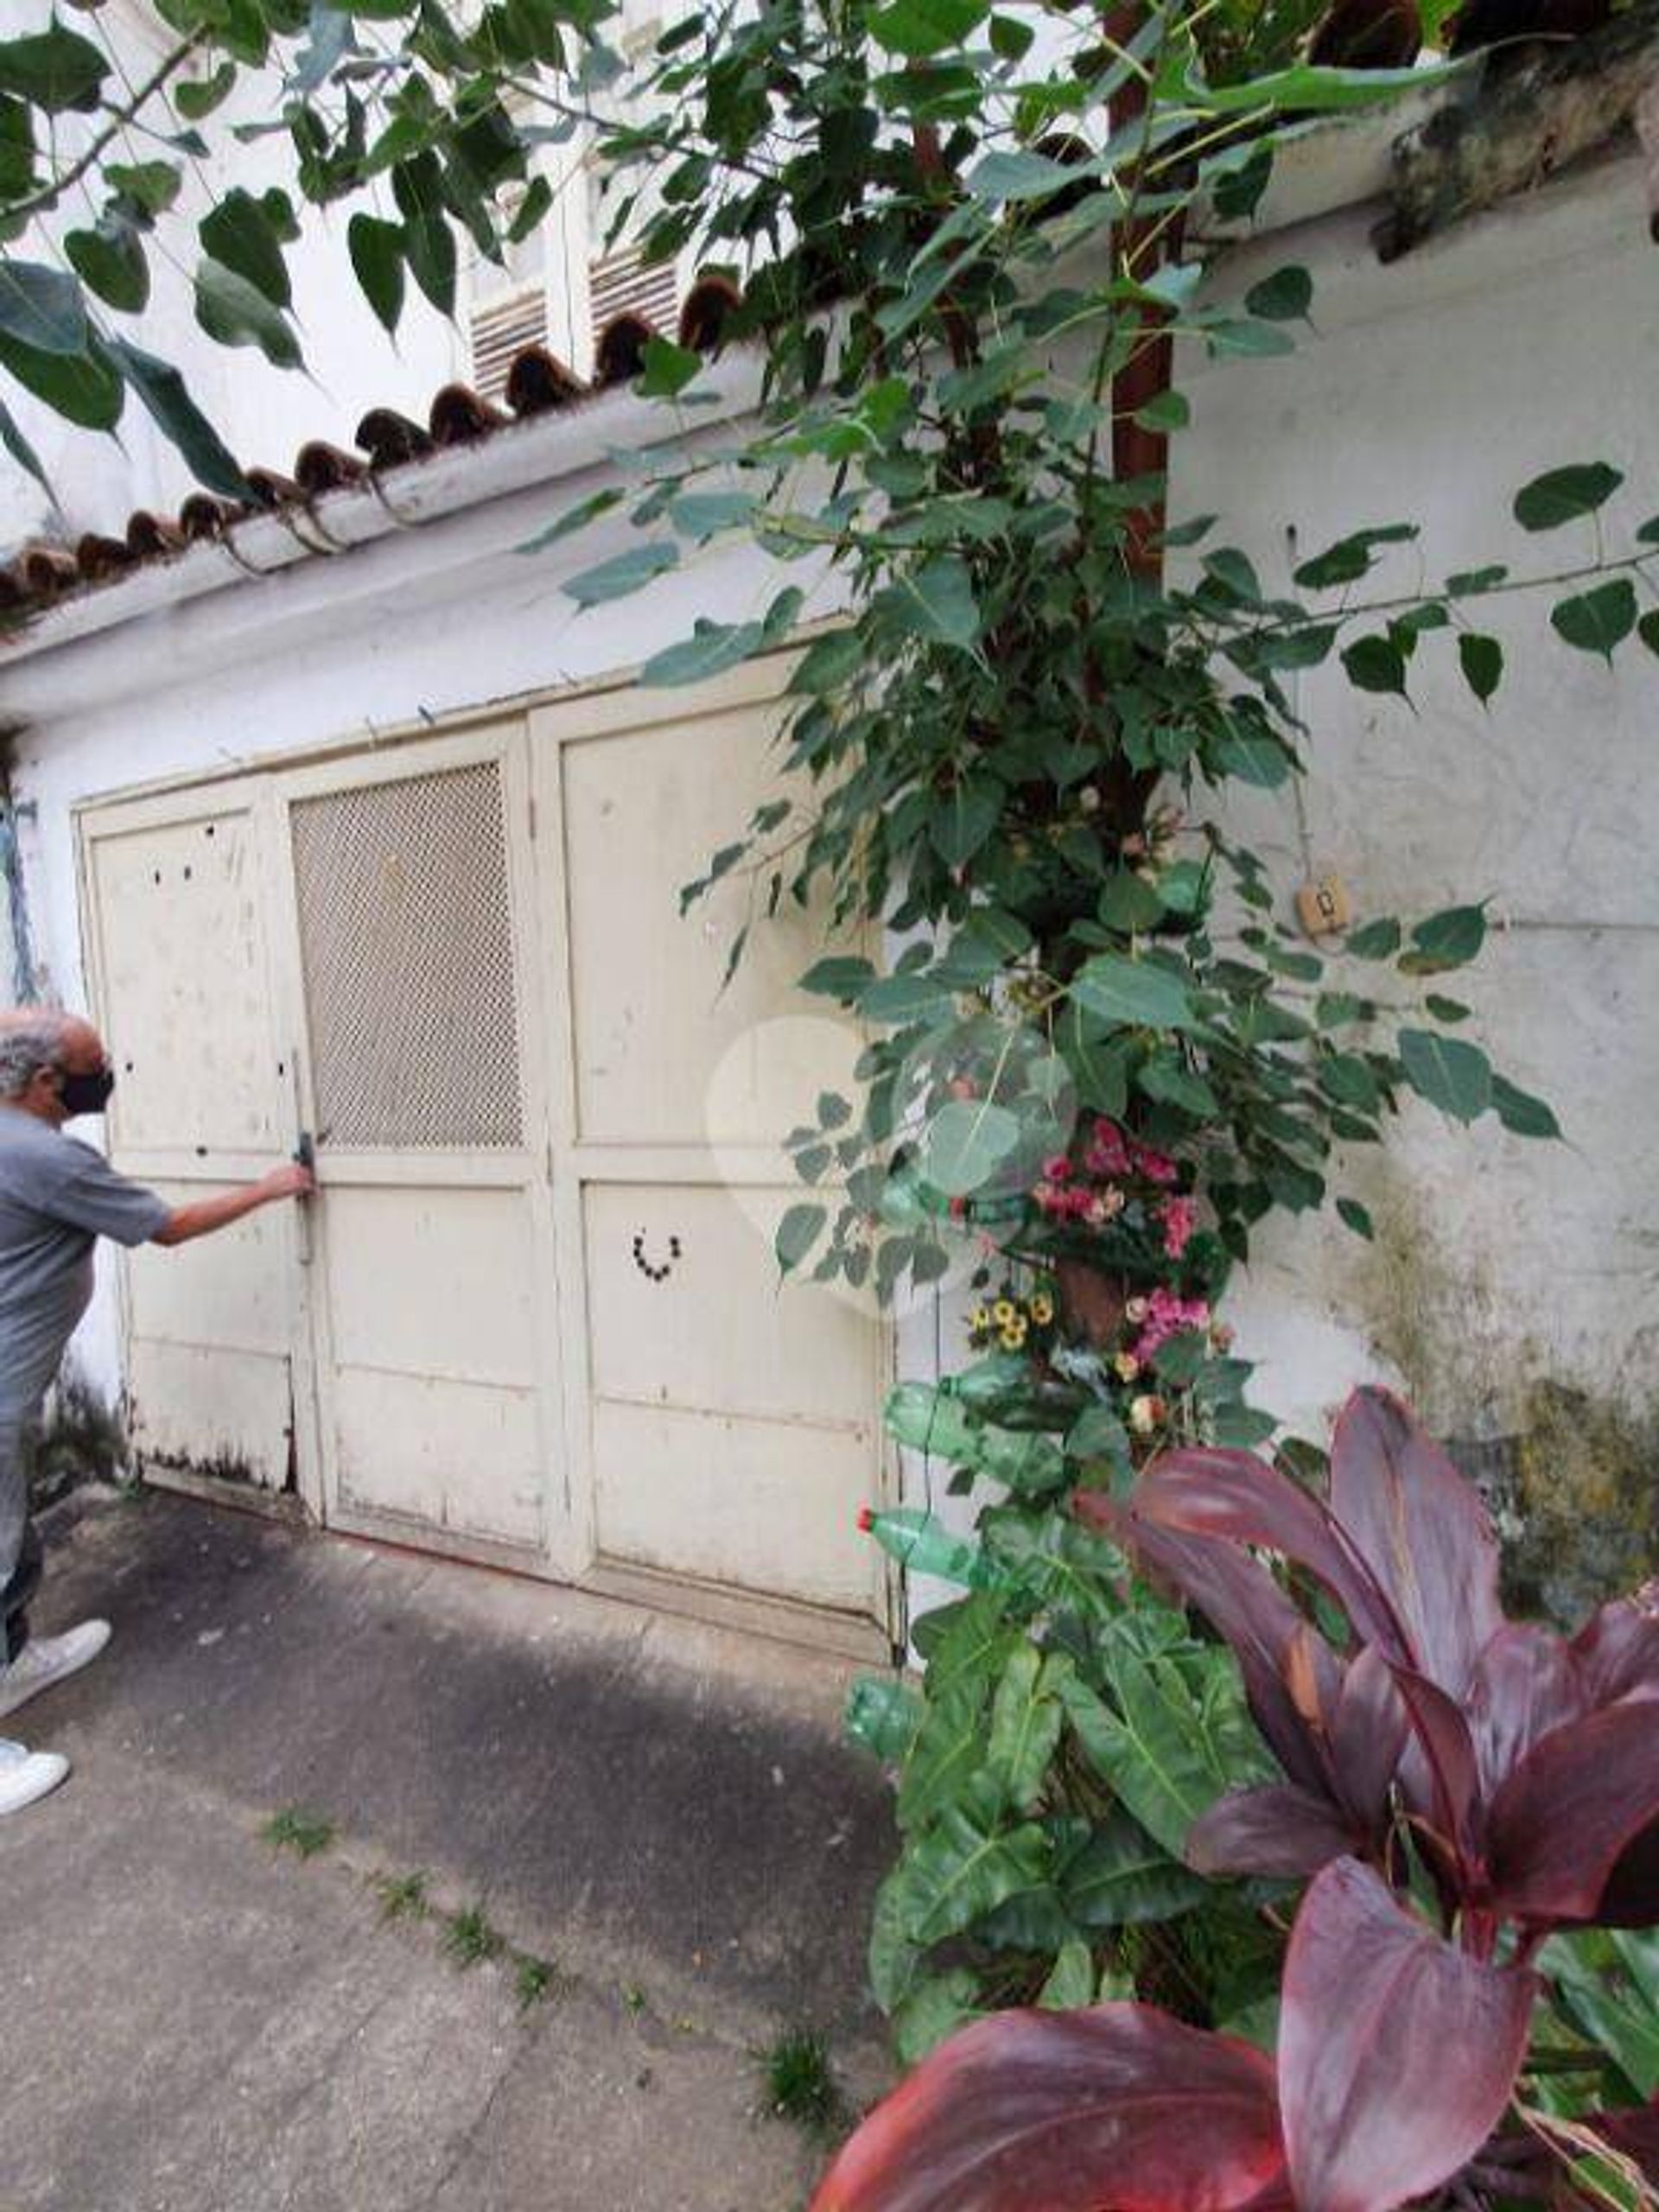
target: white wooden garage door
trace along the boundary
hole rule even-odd
[[[808,924],[760,931],[730,988],[721,988],[741,881],[683,921],[678,891],[747,815],[766,777],[781,671],[772,663],[671,703],[620,689],[404,745],[86,808],[80,822],[89,959],[119,1079],[110,1128],[118,1164],[175,1195],[261,1173],[310,1133],[321,1193],[312,1207],[264,1211],[218,1239],[132,1256],[124,1287],[133,1425],[151,1466],[299,1491],[332,1525],[764,1618],[781,1605],[801,1632],[843,1641],[834,1622],[883,1621],[886,1586],[855,1514],[880,1489],[883,1335],[869,1317],[823,1294],[779,1288],[769,1230],[793,1193],[776,1136],[828,1081],[844,1081],[848,1041],[803,1014],[790,981],[813,953]]]

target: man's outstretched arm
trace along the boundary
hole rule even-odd
[[[266,1205],[289,1198],[303,1198],[315,1191],[315,1179],[309,1169],[291,1161],[274,1169],[258,1180],[175,1208],[149,1241],[170,1248],[216,1231]]]

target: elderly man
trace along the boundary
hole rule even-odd
[[[66,1345],[92,1295],[94,1242],[102,1235],[125,1245],[180,1244],[224,1228],[261,1206],[310,1192],[312,1176],[300,1165],[284,1165],[253,1184],[176,1207],[116,1173],[98,1151],[61,1134],[65,1121],[105,1109],[115,1082],[102,1042],[90,1023],[60,1013],[25,1007],[0,1014],[0,1716],[95,1658],[111,1635],[107,1622],[89,1620],[58,1637],[29,1640],[25,1609],[41,1578],[41,1548],[29,1518],[27,1466],[30,1441]],[[0,1738],[0,1815],[29,1803],[65,1779],[67,1760]]]

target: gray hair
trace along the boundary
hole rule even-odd
[[[68,1017],[49,1009],[29,1009],[0,1022],[0,1098],[12,1099],[20,1096],[41,1071],[55,1070],[60,1064]]]

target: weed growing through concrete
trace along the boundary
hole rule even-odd
[[[381,1902],[383,1916],[387,1921],[423,1917],[427,1910],[427,1874],[419,1870],[401,1875],[382,1875],[375,1878]]]
[[[498,1955],[503,1948],[503,1939],[488,1921],[480,1904],[465,1908],[450,1918],[443,1937],[443,1948],[463,1969]]]
[[[330,1821],[302,1807],[289,1807],[276,1813],[265,1825],[262,1832],[264,1840],[276,1847],[293,1850],[302,1859],[308,1859],[327,1849],[334,1840],[335,1827]]]
[[[791,2121],[816,2139],[834,2133],[845,2117],[844,2101],[832,2069],[826,2044],[820,2035],[807,2027],[785,2031],[760,2057],[766,2108],[771,2115]]]
[[[515,1988],[521,2008],[528,2010],[548,1996],[556,1985],[556,1971],[550,1961],[526,1954],[517,1955],[515,1972]]]
[[[647,2003],[646,1994],[643,1988],[634,1985],[630,1985],[624,1987],[622,1993],[624,2005],[630,2014],[637,2017],[645,2010]]]

